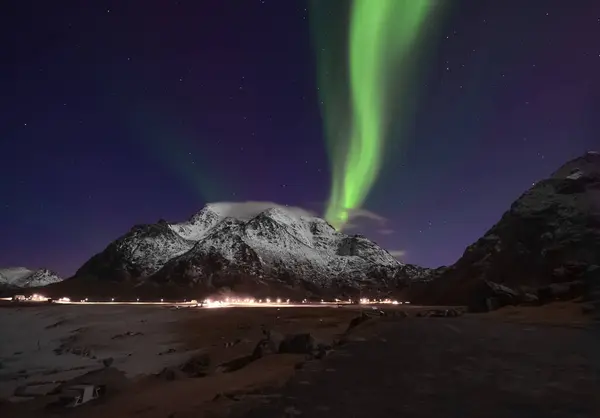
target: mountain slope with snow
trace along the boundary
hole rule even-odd
[[[47,269],[32,270],[22,267],[13,267],[9,268],[0,269],[0,285],[12,287],[27,288],[44,286],[62,281],[62,279],[55,273]]]
[[[134,280],[150,276],[161,268],[167,261],[188,251],[192,248],[195,242],[185,238],[172,230],[171,225],[162,220],[155,224],[135,226],[126,234],[107,246],[104,251],[94,256],[77,271],[75,276],[82,278],[96,278],[104,280],[117,281]]]
[[[156,285],[196,286],[211,289],[234,286],[240,282],[263,283],[275,283],[319,289],[332,287],[354,289],[361,287],[393,287],[397,280],[425,274],[426,270],[400,263],[386,251],[362,236],[349,236],[336,231],[324,220],[281,207],[275,207],[247,216],[233,216],[220,204],[209,204],[187,221],[179,223],[160,221],[156,224],[137,226],[91,259],[77,271],[75,278],[91,278],[120,282],[125,281]]]
[[[304,284],[310,287],[327,288],[387,287],[392,286],[399,270],[404,266],[387,252],[362,236],[348,236],[335,230],[322,219],[294,215],[280,208],[271,208],[248,220],[227,218],[216,225],[188,252],[168,262],[151,280],[161,282],[197,283],[217,287],[235,283],[236,276],[253,277],[257,280],[266,279],[291,285]]]

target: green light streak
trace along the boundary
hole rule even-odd
[[[336,229],[341,229],[348,220],[350,211],[361,207],[381,170],[386,136],[389,128],[392,107],[390,102],[397,99],[394,94],[394,85],[407,83],[413,48],[433,6],[433,0],[354,0],[352,4],[348,37],[349,91],[349,108],[346,113],[341,103],[340,88],[329,83],[339,83],[330,72],[332,66],[324,61],[327,56],[325,48],[320,48],[317,58],[320,64],[319,73],[319,83],[322,88],[323,109],[332,166],[332,188],[325,217]],[[327,39],[322,32],[316,41]],[[340,121],[343,113],[347,116],[345,122]],[[346,138],[339,137],[346,134]]]

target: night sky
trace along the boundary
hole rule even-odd
[[[211,201],[268,201],[307,208],[322,214],[330,188],[331,177],[317,90],[315,54],[311,42],[308,5],[301,0],[242,0],[46,1],[8,0],[0,11],[0,178],[0,266],[48,267],[67,277],[95,253],[136,224],[160,220],[183,221]],[[361,232],[391,251],[403,251],[402,261],[428,266],[452,263],[501,216],[522,192],[566,161],[600,146],[600,3],[596,0],[448,0],[445,13],[432,31],[425,62],[421,63],[411,124],[401,138],[391,138],[385,165],[363,208],[386,219],[385,223],[366,218],[354,232]]]

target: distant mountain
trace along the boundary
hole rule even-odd
[[[213,289],[276,285],[305,288],[317,293],[330,289],[352,292],[360,289],[393,289],[398,282],[425,277],[429,270],[401,263],[378,245],[360,235],[348,235],[338,232],[325,221],[319,218],[299,215],[283,208],[271,208],[248,218],[229,217],[219,204],[209,204],[187,221],[180,223],[169,223],[162,220],[155,224],[134,226],[129,232],[112,243],[102,252],[93,257],[81,267],[70,281],[84,281],[89,280],[150,286]]]
[[[416,286],[413,290],[413,297],[417,302],[435,304],[466,304],[477,310],[484,310],[504,304],[562,294],[566,297],[579,295],[600,287],[600,153],[590,152],[563,165],[547,179],[537,182],[517,200],[495,225],[480,239],[468,247],[461,258],[452,266],[442,269],[431,275],[432,281],[423,286]]]
[[[32,270],[22,267],[0,268],[0,286],[22,288],[40,287],[55,283],[62,281],[62,278],[55,273],[47,269]]]

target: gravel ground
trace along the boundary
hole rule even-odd
[[[383,324],[377,338],[348,344],[322,362],[313,364],[298,372],[288,385],[267,403],[243,414],[246,418],[295,417],[357,417],[466,418],[523,417],[532,418],[569,417],[600,417],[600,328],[581,329],[551,326],[537,326],[464,318],[413,318]]]

